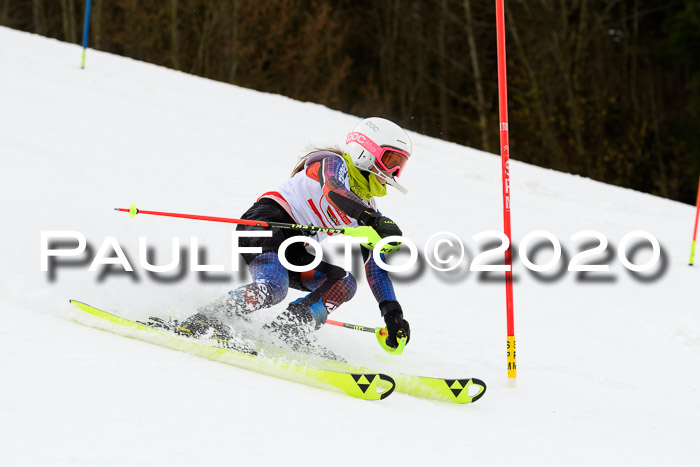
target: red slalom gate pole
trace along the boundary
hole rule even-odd
[[[504,232],[509,240],[509,245],[505,253],[505,263],[507,267],[505,274],[507,322],[507,359],[508,377],[514,384],[516,376],[516,358],[514,324],[514,315],[513,296],[511,234],[510,194],[509,158],[507,99],[506,60],[504,6],[503,0],[496,0],[497,46],[498,69],[500,140],[501,146],[503,201],[504,223]]]
[[[696,214],[694,228],[693,238],[691,246],[691,252],[689,264],[691,267],[694,263],[694,255],[695,251],[697,234],[698,226],[698,222],[700,215],[700,183],[699,181],[698,194],[696,205]]]

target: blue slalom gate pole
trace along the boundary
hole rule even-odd
[[[91,3],[92,0],[87,0],[86,5],[84,25],[82,45],[83,47],[81,69],[84,69],[85,65],[85,61],[86,51],[88,39],[89,21],[90,17]]]

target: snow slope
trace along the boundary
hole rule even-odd
[[[581,247],[569,237],[582,230],[599,230],[610,240],[609,254],[593,258],[612,266],[610,272],[581,276],[573,272],[533,274],[516,261],[515,307],[519,373],[517,389],[507,388],[505,365],[505,308],[503,278],[495,273],[489,282],[462,267],[450,275],[426,268],[395,286],[413,330],[411,342],[401,357],[385,355],[371,336],[328,326],[319,331],[319,340],[355,361],[378,368],[446,377],[480,377],[490,388],[477,404],[463,406],[427,401],[396,393],[384,401],[372,403],[227,366],[78,325],[72,321],[67,299],[73,298],[138,319],[150,314],[186,316],[198,306],[247,280],[247,272],[231,272],[229,225],[143,216],[132,219],[111,209],[135,204],[144,209],[237,217],[263,192],[278,187],[307,146],[339,144],[358,119],[317,105],[219,83],[112,55],[89,51],[86,70],[79,70],[80,47],[0,27],[0,197],[3,201],[0,285],[0,445],[4,465],[202,465],[206,463],[317,465],[480,463],[484,465],[697,465],[700,424],[700,270],[687,265],[694,211],[691,206],[512,161],[513,243],[535,230],[550,230],[561,242],[568,261]],[[420,248],[437,231],[453,231],[467,244],[467,267],[478,247],[471,237],[481,231],[503,229],[498,157],[414,133],[414,157],[401,182],[410,189],[406,197],[393,190],[379,205]],[[89,261],[56,270],[54,278],[40,270],[40,231],[67,230],[83,232],[94,253],[106,237],[115,236],[136,272],[104,275],[88,271]],[[193,271],[170,283],[157,282],[138,263],[138,236],[146,236],[159,264],[169,259],[171,238],[199,237],[210,264],[224,264],[226,271],[205,282]],[[641,229],[652,233],[662,245],[662,266],[637,278],[621,266],[616,247],[627,232]],[[360,269],[357,297],[333,314],[332,318],[376,327],[382,320]],[[511,122],[512,156],[517,159],[518,122]],[[638,265],[651,256],[649,248],[629,257]],[[552,253],[546,249],[532,259],[544,264]],[[336,259],[337,250],[325,248]]]

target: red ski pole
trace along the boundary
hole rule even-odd
[[[190,219],[217,222],[264,227],[269,227],[330,233],[345,234],[353,235],[352,228],[337,229],[320,227],[309,225],[303,225],[287,223],[240,219],[177,213],[153,211],[142,210],[138,209],[132,204],[129,209],[123,208],[115,208],[116,211],[129,213],[132,218],[139,214],[160,216]]]
[[[364,238],[366,242],[361,244],[369,249],[373,249],[382,239],[376,231],[371,226],[345,227],[339,229],[287,223],[257,220],[250,220],[219,217],[177,213],[141,210],[136,208],[134,203],[128,209],[124,208],[114,208],[116,211],[129,213],[132,219],[138,214],[142,214],[169,217],[180,218],[254,226],[304,231],[311,232],[320,232],[332,234],[342,234],[358,238]],[[400,247],[402,243],[396,242],[384,243],[380,251],[383,253],[391,253],[397,251]]]
[[[398,347],[394,348],[390,347],[386,344],[386,339],[388,335],[386,327],[378,327],[374,328],[327,319],[326,324],[342,327],[347,329],[351,329],[375,334],[376,337],[380,345],[384,350],[393,355],[398,355],[402,353],[405,347],[407,339],[406,337],[398,337]]]
[[[350,329],[367,332],[373,333],[378,332],[383,335],[386,333],[386,329],[380,327],[374,328],[358,325],[343,322],[327,319],[325,324],[329,324]]]

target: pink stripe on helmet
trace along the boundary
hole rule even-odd
[[[357,132],[353,132],[348,134],[346,141],[346,145],[351,142],[355,142],[361,145],[365,149],[377,158],[381,155],[381,148],[368,137],[361,133]]]

